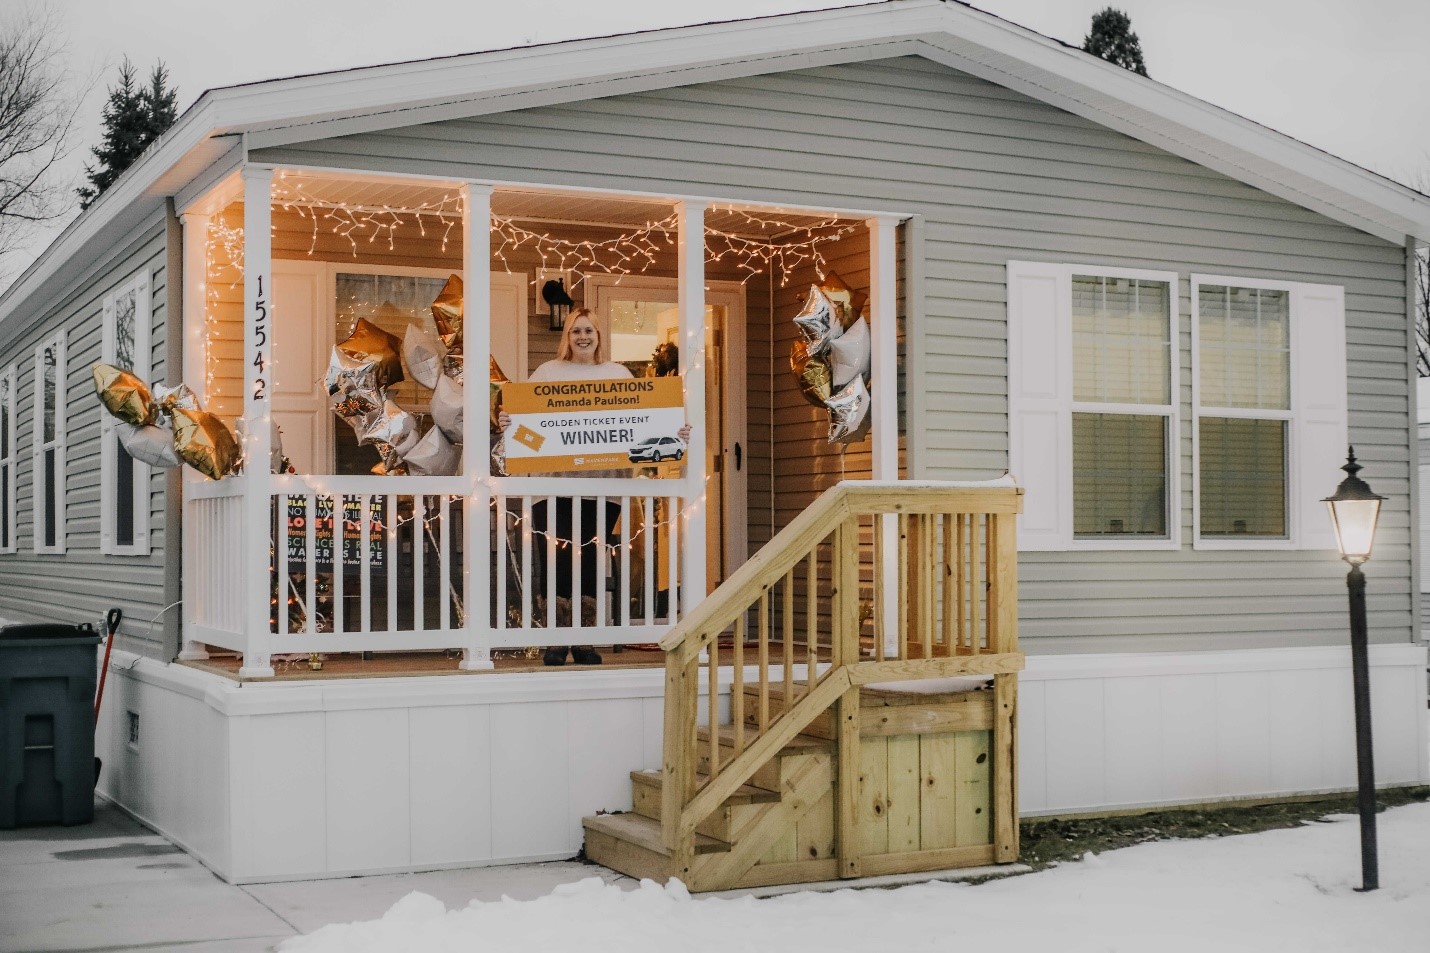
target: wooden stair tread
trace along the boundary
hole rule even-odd
[[[778,755],[793,755],[832,750],[832,744],[830,740],[802,734],[793,737],[780,751]],[[718,730],[720,745],[733,747],[735,742],[735,729],[733,725],[721,725]],[[758,739],[758,733],[747,727],[743,734],[746,749]],[[697,729],[697,737],[702,741],[709,741],[709,727],[702,726]]]
[[[726,800],[725,804],[777,803],[780,799],[779,792],[751,784],[744,784]],[[663,775],[659,772],[633,771],[631,775],[632,784],[640,784],[658,788],[663,785]],[[698,773],[696,777],[697,789],[709,780],[708,774]]]
[[[582,822],[585,829],[598,831],[635,845],[645,850],[665,856],[670,855],[663,842],[660,822],[634,813],[600,814],[583,818]],[[721,853],[729,851],[732,847],[728,843],[697,833],[695,837],[695,854]]]

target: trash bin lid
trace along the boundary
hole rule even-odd
[[[21,643],[32,646],[39,644],[97,644],[102,640],[91,624],[87,623],[77,625],[54,623],[35,623],[31,624],[16,624],[0,627],[0,646],[6,642]]]

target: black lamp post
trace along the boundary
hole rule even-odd
[[[1363,892],[1378,889],[1378,867],[1375,810],[1375,782],[1373,762],[1365,596],[1366,580],[1360,566],[1370,558],[1379,510],[1384,497],[1377,495],[1357,474],[1362,469],[1356,461],[1352,447],[1349,451],[1347,464],[1342,468],[1347,474],[1333,496],[1326,499],[1333,523],[1341,556],[1351,566],[1348,581],[1358,776],[1358,804],[1360,818]]]

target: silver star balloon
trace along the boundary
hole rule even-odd
[[[871,397],[861,376],[855,376],[851,382],[832,396],[827,403],[830,415],[829,443],[849,442],[857,438],[868,416],[871,403]]]
[[[811,285],[809,293],[799,314],[794,318],[794,322],[805,340],[810,356],[819,356],[825,353],[833,339],[841,333],[842,329],[835,316],[833,305],[828,296],[816,285]]]
[[[461,451],[447,440],[440,429],[434,426],[403,457],[411,475],[449,476],[457,473],[461,459]]]
[[[418,437],[415,419],[390,399],[385,399],[380,412],[369,417],[358,441],[363,444],[372,444],[378,446],[386,464],[388,456],[383,447],[389,447],[399,458],[417,443]]]
[[[430,408],[433,421],[451,443],[460,445],[463,441],[464,407],[464,387],[449,377],[443,376],[438,382],[431,399]]]

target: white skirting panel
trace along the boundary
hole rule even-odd
[[[1052,814],[1349,789],[1357,783],[1349,648],[1320,647],[1195,653],[1153,653],[1031,657],[1019,683],[1019,805],[1022,815]],[[1370,650],[1376,776],[1380,785],[1425,783],[1430,777],[1427,761],[1426,653],[1422,645],[1373,645]]]
[[[101,793],[178,843],[232,883],[260,882],[571,858],[582,847],[581,817],[598,811],[631,810],[629,771],[661,763],[663,669],[239,684],[185,667],[115,653],[107,689]],[[139,743],[130,747],[125,740],[127,710],[140,713]]]
[[[102,794],[184,847],[230,882],[261,882],[569,858],[581,847],[581,816],[632,807],[628,771],[660,765],[663,669],[618,670],[242,684],[177,665],[165,665],[115,651],[101,726]],[[1354,786],[1354,760],[1348,651],[1320,648],[1239,652],[1033,657],[1020,685],[1019,807],[1026,815],[1320,791]],[[1387,785],[1426,782],[1426,650],[1409,645],[1372,648],[1378,778]],[[138,716],[136,742],[128,743],[129,712]]]

